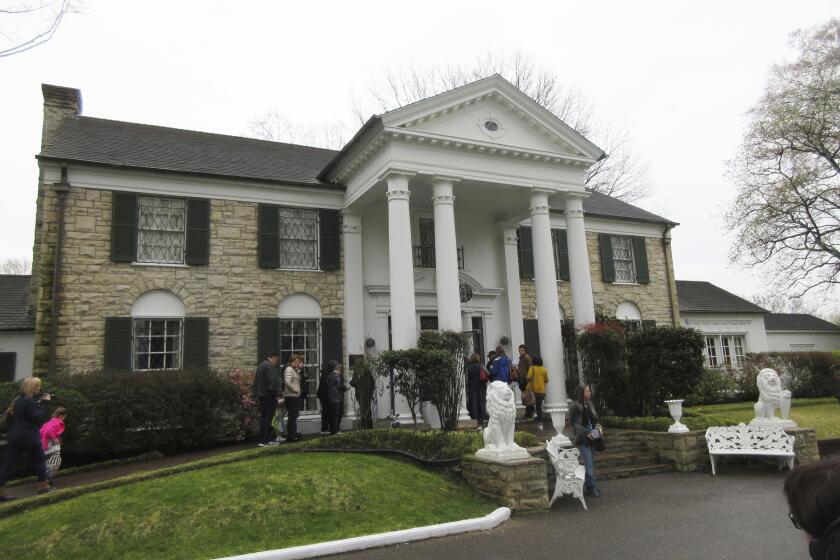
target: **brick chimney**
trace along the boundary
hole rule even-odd
[[[41,149],[43,150],[53,136],[64,119],[68,117],[78,117],[82,111],[82,103],[81,92],[77,89],[46,84],[42,84],[43,104],[44,110]]]

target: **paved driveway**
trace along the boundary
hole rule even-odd
[[[566,497],[556,503],[550,512],[516,516],[493,531],[444,538],[330,557],[350,560],[375,559],[493,560],[521,558],[531,560],[546,559],[651,560],[772,559],[807,560],[809,556],[802,533],[794,528],[786,516],[788,511],[782,489],[784,475],[761,468],[723,464],[717,477],[701,473],[673,473],[603,482],[601,486],[605,493],[602,497],[588,499],[589,512],[585,512],[576,500]]]

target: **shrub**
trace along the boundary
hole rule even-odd
[[[362,358],[355,360],[351,366],[351,376],[349,384],[354,389],[353,394],[353,402],[354,410],[359,421],[361,429],[372,429],[374,424],[374,411],[373,404],[376,396],[377,386],[373,370],[374,364],[366,355]]]
[[[459,412],[466,376],[465,370],[470,339],[466,333],[451,331],[423,331],[418,338],[418,348],[432,350],[443,350],[446,354],[446,366],[440,369],[428,370],[423,372],[427,398],[437,408],[442,428],[448,431],[457,430]]]
[[[417,415],[421,402],[430,401],[436,398],[438,375],[447,368],[450,358],[447,352],[440,350],[433,350],[422,348],[383,351],[380,355],[377,370],[383,376],[393,372],[393,384],[405,400],[410,410],[415,429],[417,429]]]
[[[721,369],[704,369],[699,379],[692,392],[686,396],[685,402],[685,406],[693,406],[699,404],[714,404],[731,401],[730,396],[736,392],[736,384],[733,372]]]
[[[762,368],[774,368],[780,375],[784,388],[792,391],[794,397],[814,397],[831,396],[834,392],[834,381],[829,368],[835,363],[840,363],[840,359],[830,352],[769,352],[747,354],[745,367],[739,372],[734,372],[738,392],[744,400],[758,399],[758,390],[756,384],[756,376]]]
[[[583,367],[584,379],[592,385],[596,406],[602,410],[614,409],[621,413],[629,412],[627,404],[623,402],[622,395],[627,395],[627,374],[625,364],[625,330],[621,323],[611,320],[587,325],[577,338],[576,345]]]
[[[611,427],[623,429],[631,429],[649,431],[666,432],[673,421],[670,417],[656,417],[652,416],[636,417],[605,416],[600,419],[605,427]],[[685,414],[680,421],[693,430],[703,430],[713,426],[727,426],[738,425],[737,421],[722,415],[691,415]]]
[[[635,397],[642,415],[649,414],[663,399],[684,398],[691,393],[700,380],[703,369],[703,353],[704,342],[701,333],[694,329],[682,327],[661,326],[634,333],[629,337],[627,345],[627,355],[630,372],[630,389]]]

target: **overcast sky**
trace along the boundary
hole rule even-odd
[[[676,278],[709,281],[744,297],[764,290],[762,279],[727,263],[730,240],[719,218],[736,191],[723,173],[743,134],[746,112],[761,94],[769,66],[791,56],[788,33],[840,16],[840,0],[785,1],[627,2],[514,2],[482,1],[370,2],[235,2],[87,0],[82,13],[68,15],[52,41],[28,52],[0,60],[0,178],[5,196],[0,208],[0,258],[31,256],[42,107],[40,83],[70,86],[83,91],[84,115],[237,135],[248,135],[250,120],[272,109],[299,123],[355,122],[351,109],[353,95],[364,99],[367,85],[408,65],[424,67],[464,63],[486,53],[522,52],[584,94],[593,104],[597,120],[630,131],[636,155],[649,162],[652,196],[638,204],[682,224],[672,233]],[[824,314],[836,310],[836,300],[822,304]]]

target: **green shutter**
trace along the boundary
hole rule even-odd
[[[646,330],[651,329],[656,327],[657,322],[654,320],[644,320],[641,322],[642,326],[642,330]]]
[[[570,273],[568,249],[566,231],[561,229],[552,229],[552,235],[554,247],[556,271],[558,279],[566,281],[570,280]]]
[[[636,271],[636,281],[640,284],[647,284],[650,282],[649,275],[648,262],[646,248],[646,241],[644,237],[632,237],[632,239],[634,250],[634,256]]]
[[[132,193],[112,192],[112,199],[111,262],[132,262],[136,261],[137,242],[138,196]]]
[[[615,271],[613,259],[613,253],[612,249],[611,236],[607,234],[599,234],[599,239],[602,274],[602,278],[604,282],[615,282]]]
[[[322,338],[322,349],[321,356],[324,363],[333,360],[343,363],[343,343],[342,318],[324,318],[321,320]]]
[[[205,368],[208,366],[209,346],[209,320],[205,317],[188,317],[184,319],[183,346],[183,369],[198,368]]]
[[[332,210],[322,210],[319,212],[320,254],[320,269],[324,271],[332,271],[339,270],[340,266],[340,216],[338,211]]]
[[[279,342],[280,330],[280,320],[277,318],[259,318],[257,326],[257,337],[258,351],[257,364],[261,363],[267,356],[270,351],[277,351]]]
[[[130,371],[132,367],[132,319],[129,317],[114,317],[105,319],[104,364],[104,369],[111,371]]]
[[[534,267],[533,250],[531,228],[523,226],[518,228],[518,250],[519,262],[520,278],[529,279],[534,279]]]
[[[210,235],[210,201],[205,199],[188,199],[187,204],[186,256],[185,263],[191,265],[209,265]]]
[[[259,204],[259,242],[258,255],[259,267],[273,269],[279,267],[279,211],[277,206],[271,205]],[[261,359],[265,358],[264,354]]]
[[[538,319],[523,319],[524,343],[526,345],[529,355],[533,356],[537,355],[541,355],[538,325]]]

